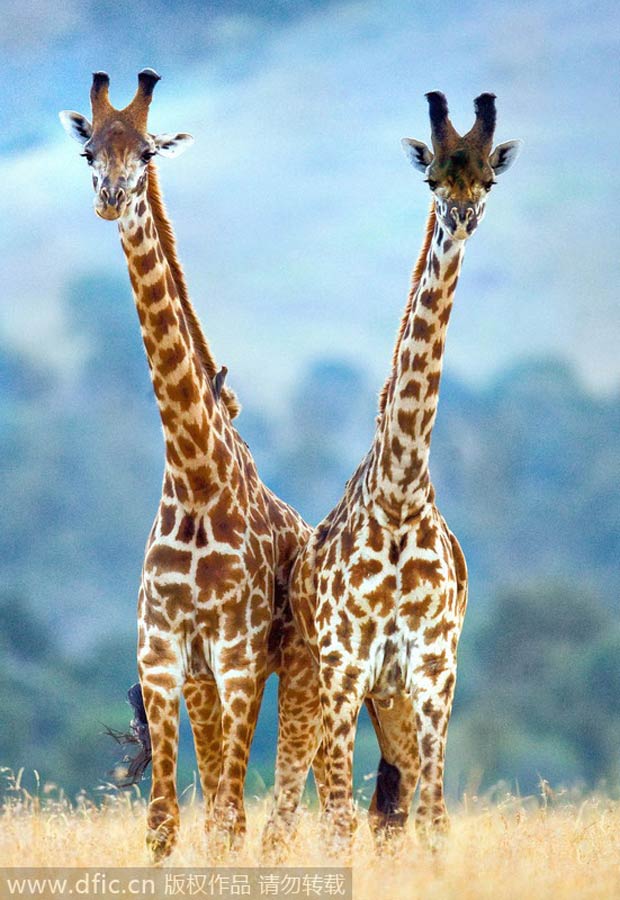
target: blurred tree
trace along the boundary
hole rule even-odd
[[[518,778],[521,789],[534,792],[541,776],[556,784],[580,781],[593,786],[603,779],[613,782],[618,778],[620,758],[616,737],[620,721],[620,706],[606,686],[620,683],[620,653],[613,654],[620,641],[620,629],[603,603],[577,586],[540,584],[501,591],[493,606],[493,616],[479,626],[469,647],[474,663],[461,653],[461,678],[468,679],[474,667],[477,692],[469,692],[465,702],[456,710],[469,757],[481,765],[487,787],[501,778],[510,781]]]
[[[287,419],[283,427],[285,438],[283,451],[277,455],[278,469],[286,479],[281,491],[309,521],[315,524],[322,519],[341,497],[345,483],[369,448],[373,434],[376,404],[363,372],[342,360],[326,359],[317,362],[307,371],[291,397]]]
[[[92,399],[101,402],[101,395],[119,390],[127,403],[131,397],[143,400],[150,399],[152,390],[145,356],[140,337],[139,323],[131,291],[127,279],[111,277],[104,272],[90,274],[77,278],[70,283],[66,292],[66,303],[67,313],[76,333],[84,339],[87,345],[87,359],[80,377],[80,390],[86,391]]]
[[[534,789],[538,773],[556,782],[617,780],[620,775],[616,745],[620,713],[620,638],[616,626],[620,580],[617,562],[620,551],[620,397],[593,398],[579,385],[570,369],[554,361],[530,361],[504,374],[485,390],[468,388],[446,373],[430,463],[442,510],[466,549],[471,577],[470,604],[460,651],[460,667],[449,751],[455,784],[468,785],[470,773],[483,764],[485,784],[518,776],[522,789]],[[162,439],[129,289],[123,282],[93,274],[69,285],[66,311],[86,350],[82,368],[71,381],[58,379],[31,359],[6,350],[0,358],[0,474],[4,494],[0,509],[0,680],[4,712],[0,746],[0,764],[36,767],[71,790],[98,784],[119,754],[100,736],[101,722],[120,728],[127,726],[126,690],[135,677],[135,600],[145,539],[157,504],[163,466]],[[249,407],[239,423],[269,484],[315,523],[340,499],[345,482],[371,444],[377,399],[363,369],[339,359],[317,361],[302,377],[277,420]],[[252,756],[258,783],[272,784],[276,735],[275,684],[269,685]],[[359,777],[376,769],[376,742],[363,716],[356,763]],[[187,785],[194,767],[188,731],[183,725],[182,778]]]

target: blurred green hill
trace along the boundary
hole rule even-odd
[[[449,745],[448,778],[452,792],[488,786],[504,778],[523,791],[534,791],[540,776],[556,784],[619,785],[620,645],[618,610],[620,531],[620,397],[592,397],[561,360],[531,359],[518,364],[481,389],[471,388],[445,374],[432,453],[432,470],[441,509],[466,550],[471,576],[470,605],[461,649],[459,682]],[[61,379],[12,351],[0,356],[0,462],[4,498],[0,507],[0,689],[3,700],[0,765],[34,769],[72,794],[82,787],[92,791],[107,775],[119,753],[102,733],[102,722],[121,729],[128,721],[125,691],[135,677],[135,598],[145,540],[157,507],[163,465],[162,438],[132,304],[126,283],[94,274],[75,281],[66,293],[66,311],[83,351],[83,364],[71,375]],[[239,429],[252,447],[265,480],[314,524],[330,509],[371,440],[379,384],[371,384],[363,367],[334,358],[318,360],[304,373],[273,419],[247,407],[239,418]],[[272,784],[275,743],[275,685],[269,686],[253,751],[249,791]],[[376,768],[377,751],[366,719],[361,721],[357,767],[359,784],[367,796],[373,787],[361,777]],[[188,728],[184,724],[180,783],[189,784],[193,766]]]

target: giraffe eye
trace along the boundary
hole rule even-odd
[[[489,180],[483,184],[484,189],[488,192],[492,189],[492,187],[496,182],[493,180]]]
[[[80,155],[85,158],[89,166],[93,166],[94,158],[92,154],[89,150],[86,150]]]
[[[433,191],[437,188],[438,184],[439,183],[435,180],[430,178],[426,180],[427,185],[428,183],[430,189]]]
[[[147,163],[156,155],[154,151],[148,150],[147,150],[142,153],[141,157],[141,161],[146,164]]]

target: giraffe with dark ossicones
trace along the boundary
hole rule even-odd
[[[176,776],[180,700],[184,696],[192,726],[209,831],[216,853],[238,843],[245,830],[243,790],[250,748],[266,678],[274,671],[279,675],[279,726],[282,739],[278,753],[272,831],[290,833],[303,786],[298,777],[300,764],[300,746],[316,747],[317,726],[315,676],[311,656],[294,626],[288,600],[288,579],[293,560],[311,531],[303,520],[260,481],[251,452],[232,425],[239,405],[225,382],[226,368],[218,369],[189,298],[172,228],[163,203],[153,158],[177,156],[192,140],[186,133],[153,135],[147,130],[147,116],[158,74],[147,68],[139,73],[137,94],[125,109],[115,109],[108,98],[109,76],[95,72],[91,90],[92,122],[76,112],[61,113],[63,125],[79,142],[92,174],[97,215],[118,223],[165,440],[165,471],[161,501],[147,544],[138,602],[138,666],[152,749],[152,785],[147,817],[147,843],[155,862],[169,855],[178,837],[179,817]]]
[[[416,823],[421,834],[433,843],[449,824],[442,790],[447,731],[456,679],[457,647],[467,601],[467,572],[463,553],[436,505],[429,470],[431,436],[436,415],[447,328],[466,242],[482,219],[490,188],[516,157],[518,142],[508,142],[491,149],[496,119],[494,95],[484,93],[475,100],[476,121],[470,131],[461,137],[452,125],[443,93],[428,93],[433,149],[416,140],[405,139],[402,144],[414,167],[424,172],[433,197],[424,240],[395,346],[391,371],[382,393],[373,445],[346,486],[342,500],[318,526],[293,566],[290,603],[318,666],[327,798],[326,818],[332,845],[348,854],[355,821],[352,787],[352,762],[356,724],[362,704],[366,701],[379,741],[382,757],[370,810],[371,823],[377,834],[391,833],[405,825],[416,786],[421,784]]]

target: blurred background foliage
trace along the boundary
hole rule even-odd
[[[620,631],[617,614],[620,501],[620,398],[598,399],[584,390],[569,366],[557,360],[531,360],[505,371],[483,389],[472,389],[445,373],[432,454],[432,470],[441,509],[462,542],[471,570],[470,604],[461,647],[459,681],[449,744],[448,782],[452,793],[488,787],[503,779],[527,793],[535,789],[540,776],[554,784],[617,785],[620,779]],[[0,759],[5,766],[34,768],[71,794],[105,781],[119,751],[103,733],[103,723],[122,729],[128,722],[125,691],[135,679],[135,597],[145,538],[158,503],[162,464],[162,440],[129,289],[123,280],[95,273],[72,282],[66,293],[67,314],[87,350],[82,368],[69,383],[13,352],[2,357],[0,462],[4,489],[1,510],[0,685],[3,701]],[[334,504],[372,436],[377,390],[362,367],[332,358],[319,360],[301,373],[278,418],[247,407],[238,421],[267,482],[314,523]],[[248,791],[259,792],[272,783],[276,733],[275,683],[269,686],[253,751]],[[363,715],[356,759],[358,786],[364,797],[370,793],[378,754],[372,730]],[[184,722],[181,759],[181,785],[191,784],[194,765],[189,730]]]

